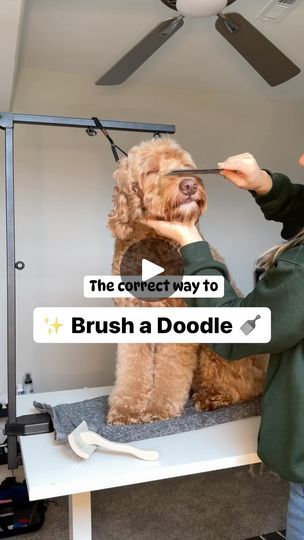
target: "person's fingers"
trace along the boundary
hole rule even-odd
[[[237,154],[232,156],[228,156],[224,161],[225,163],[227,160],[236,159],[248,159],[248,158],[252,159],[253,158],[254,160],[254,156],[250,153],[246,152],[246,153]]]
[[[153,228],[161,223],[160,221],[147,219],[141,219],[140,222],[141,223],[152,228]]]
[[[304,166],[304,154],[302,154],[299,159],[299,164],[302,166]]]
[[[256,161],[251,158],[240,158],[234,157],[236,158],[230,158],[224,162],[217,163],[220,168],[234,170],[247,170],[248,168],[252,169],[253,166],[256,167]]]
[[[259,167],[253,155],[248,153],[244,154],[240,154],[233,156],[231,156],[223,162],[219,162],[218,165],[221,169],[237,171],[246,175],[252,175],[256,173],[259,169]]]
[[[245,186],[245,182],[243,177],[242,175],[229,170],[223,170],[220,174],[238,186],[241,187]]]

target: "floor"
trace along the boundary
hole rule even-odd
[[[249,467],[244,467],[124,487],[92,493],[93,519],[93,540],[183,540],[189,538],[193,540],[244,540],[265,533],[285,529],[288,492],[288,484],[270,472],[260,471],[260,465],[255,465],[254,475],[249,472]],[[68,504],[67,497],[61,497],[50,502],[43,528],[38,532],[23,536],[28,540],[68,540]]]

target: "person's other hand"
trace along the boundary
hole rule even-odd
[[[218,166],[224,170],[220,173],[237,186],[242,189],[255,191],[259,195],[265,195],[272,189],[272,179],[266,172],[261,169],[253,155],[249,153],[238,154],[240,155],[231,156],[223,162],[219,162]]]
[[[154,220],[140,220],[141,223],[154,229],[156,233],[167,238],[176,242],[182,246],[191,243],[203,240],[203,239],[197,228],[195,224],[188,224],[177,222],[170,222]]]

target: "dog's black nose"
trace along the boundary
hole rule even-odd
[[[198,188],[196,180],[192,179],[187,179],[187,178],[183,180],[182,180],[179,185],[179,190],[185,195],[190,196],[195,194]]]

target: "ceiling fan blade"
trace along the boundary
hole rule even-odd
[[[216,24],[216,29],[252,66],[265,80],[271,86],[277,86],[289,80],[301,72],[301,70],[247,20],[238,13],[225,13],[225,15],[219,14]]]
[[[122,83],[157,50],[173,35],[184,25],[183,16],[178,16],[164,21],[159,24],[129,51],[111,68],[99,79],[94,83],[97,85],[116,85]]]

